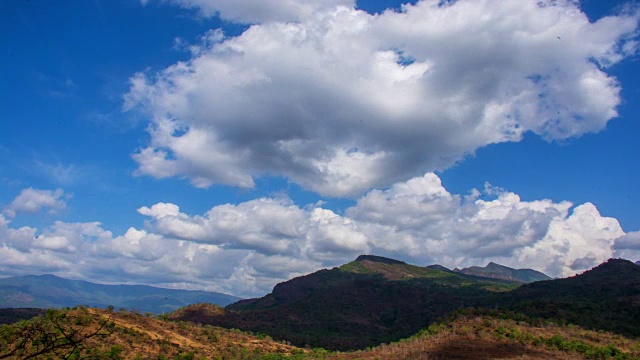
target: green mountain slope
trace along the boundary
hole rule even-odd
[[[70,280],[51,275],[42,275],[40,276],[31,276],[13,277],[0,279],[0,308],[51,308],[70,307],[81,304],[97,307],[105,307],[112,305],[118,308],[136,309],[140,311],[157,313],[168,312],[193,303],[208,302],[224,306],[240,299],[239,298],[224,294],[211,292],[168,289],[137,285],[104,285],[84,281]]]
[[[355,261],[330,270],[323,270],[278,284],[271,293],[262,298],[245,300],[229,305],[226,310],[205,311],[203,307],[192,307],[182,310],[172,318],[179,320],[185,320],[265,333],[277,339],[285,339],[299,346],[311,345],[340,350],[360,348],[398,340],[413,334],[449,311],[473,304],[493,293],[513,289],[515,283],[493,279],[476,280],[448,272],[409,265],[395,260],[370,256],[361,256]]]
[[[464,273],[463,274],[494,278],[506,280],[518,281],[526,283],[529,283],[537,281],[550,280],[550,277],[538,271],[530,269],[515,269],[491,262],[485,267],[480,267],[476,266],[462,269],[455,269],[454,272]]]
[[[496,304],[533,316],[556,319],[561,322],[573,323],[587,328],[607,330],[636,337],[640,335],[640,267],[627,260],[617,259],[610,260],[582,274],[569,278],[537,282],[524,285],[513,291],[494,298]]]

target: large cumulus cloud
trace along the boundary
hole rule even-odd
[[[277,17],[266,17],[239,36],[226,38],[220,31],[209,32],[188,61],[180,62],[158,72],[140,73],[132,77],[124,108],[144,110],[149,120],[150,142],[134,153],[138,174],[162,178],[176,176],[186,178],[195,186],[205,187],[218,183],[252,188],[256,177],[268,175],[282,176],[323,195],[352,196],[432,171],[448,167],[479,148],[494,143],[517,141],[529,130],[548,140],[560,140],[602,130],[617,113],[621,91],[616,79],[606,73],[608,67],[636,52],[637,13],[606,17],[592,23],[573,1],[504,0],[461,0],[453,2],[426,0],[402,7],[402,11],[372,15],[341,2],[320,2],[322,8],[288,23]],[[186,0],[177,2],[224,13],[223,2]]]
[[[266,293],[278,282],[323,268],[343,264],[364,253],[388,256],[420,265],[438,263],[451,268],[485,264],[492,261],[514,267],[530,267],[556,277],[572,275],[588,269],[613,256],[625,256],[635,261],[640,256],[637,232],[625,233],[616,219],[602,216],[592,203],[575,206],[568,202],[555,202],[550,200],[524,201],[515,193],[489,186],[481,191],[473,190],[467,195],[449,193],[436,174],[428,173],[382,190],[370,190],[341,215],[317,204],[301,206],[286,198],[261,198],[237,204],[216,205],[202,215],[183,213],[177,204],[159,203],[137,209],[147,219],[142,227],[133,226],[122,235],[115,236],[98,222],[82,223],[57,222],[42,230],[29,227],[13,228],[10,221],[0,214],[0,275],[14,275],[38,272],[114,283],[131,282],[175,287],[202,288],[245,296],[254,296]]]

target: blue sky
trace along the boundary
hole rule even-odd
[[[3,120],[0,124],[0,192],[2,249],[0,276],[45,273],[97,281],[211,289],[246,296],[261,294],[283,279],[348,261],[361,252],[387,255],[423,265],[438,262],[446,266],[482,265],[489,261],[532,267],[559,276],[571,275],[614,255],[640,259],[640,157],[638,22],[638,7],[623,1],[559,1],[553,6],[538,6],[536,1],[506,1],[496,8],[487,1],[418,2],[402,7],[401,1],[299,0],[284,4],[268,1],[178,0],[48,1],[1,2]]]

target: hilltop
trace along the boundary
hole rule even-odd
[[[133,309],[145,312],[161,313],[168,312],[193,303],[208,302],[224,306],[239,300],[240,298],[229,295],[213,292],[169,289],[140,285],[107,285],[77,280],[70,280],[52,275],[43,275],[35,276],[12,277],[0,279],[0,308],[53,308],[72,307],[78,305],[85,305],[103,308],[111,305],[117,308]]]

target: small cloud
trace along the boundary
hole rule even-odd
[[[507,192],[504,188],[497,186],[495,186],[488,182],[485,182],[484,187],[484,193],[488,195],[497,196],[498,196],[506,192]]]
[[[36,213],[44,209],[49,209],[49,214],[54,214],[66,208],[66,200],[71,196],[65,195],[63,189],[49,190],[40,190],[31,188],[27,188],[22,190],[18,196],[13,200],[11,204],[5,207],[3,213],[9,217],[14,218],[18,212]]]
[[[81,171],[76,165],[72,164],[66,165],[61,163],[57,163],[53,165],[42,162],[43,161],[36,160],[34,163],[34,167],[38,170],[54,183],[61,185],[70,185],[76,183],[81,177]]]

